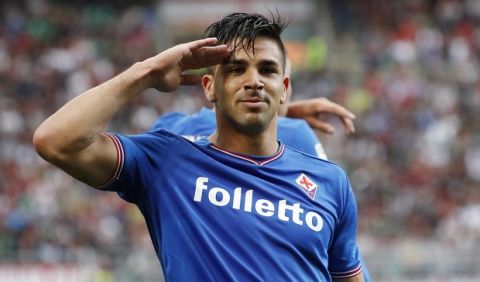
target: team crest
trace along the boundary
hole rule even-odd
[[[296,182],[307,194],[311,199],[314,199],[317,191],[318,185],[311,180],[303,173],[297,177]]]

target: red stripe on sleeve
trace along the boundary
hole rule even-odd
[[[343,272],[330,272],[332,278],[340,279],[343,278],[347,278],[355,276],[361,273],[362,269],[361,265],[358,265],[357,267],[349,271]]]
[[[98,189],[103,189],[109,186],[110,185],[120,177],[123,168],[124,160],[124,152],[123,147],[118,137],[111,133],[106,132],[108,133],[104,133],[104,135],[108,136],[113,142],[115,146],[116,150],[117,157],[116,168],[114,173],[111,179],[104,184],[96,187],[94,188]]]

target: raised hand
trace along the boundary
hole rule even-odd
[[[209,38],[178,45],[144,61],[137,63],[113,78],[95,87],[88,90],[72,99],[48,119],[36,130],[34,138],[34,145],[37,151],[43,158],[61,168],[74,177],[92,186],[97,186],[108,181],[115,170],[117,162],[116,144],[108,135],[102,134],[108,123],[119,110],[144,90],[153,87],[161,91],[172,91],[182,84],[191,84],[200,81],[200,77],[182,74],[185,70],[210,66],[220,63],[231,54],[226,45],[215,46],[217,38]]]
[[[219,64],[229,56],[231,52],[226,45],[220,45],[216,46],[217,38],[207,38],[177,45],[151,58],[147,59],[144,63],[148,64],[152,71],[150,76],[149,87],[153,87],[160,91],[165,92],[173,91],[181,85],[192,85],[201,82],[201,75],[185,74],[184,71],[191,69],[195,69],[213,66]]]
[[[287,115],[288,117],[305,119],[312,128],[320,130],[324,133],[331,134],[335,133],[335,127],[329,123],[320,119],[320,115],[325,114],[330,114],[338,117],[341,121],[344,127],[346,134],[355,133],[355,129],[353,121],[355,119],[355,115],[342,106],[333,102],[326,98],[322,97],[321,98],[317,98],[292,102],[288,104],[288,110]]]

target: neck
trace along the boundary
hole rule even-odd
[[[225,126],[218,124],[217,129],[209,138],[212,143],[219,148],[232,152],[250,155],[261,156],[269,156],[274,154],[278,151],[277,132],[277,123],[275,118],[270,124],[266,130],[260,133],[250,134],[239,131],[231,127]]]

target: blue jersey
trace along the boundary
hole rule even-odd
[[[151,129],[152,130],[164,129],[176,134],[182,135],[183,137],[195,142],[198,141],[206,141],[208,136],[212,134],[216,129],[216,120],[214,110],[203,108],[194,114],[188,115],[182,113],[174,112],[163,115],[157,119]],[[301,152],[316,156],[326,160],[327,156],[323,147],[318,139],[312,130],[304,120],[280,117],[278,119],[278,139],[284,144]],[[371,282],[372,280],[367,267],[362,258],[362,272],[365,282]]]
[[[346,174],[335,164],[302,153],[280,144],[277,153],[269,157],[257,157],[229,152],[216,147],[208,141],[195,143],[163,130],[159,130],[138,135],[130,136],[108,134],[117,146],[118,163],[114,178],[102,188],[117,191],[122,198],[136,204],[144,215],[158,257],[161,262],[166,281],[329,281],[333,278],[344,278],[356,275],[362,270],[356,240],[357,213],[355,198]]]
[[[203,107],[201,110],[191,115],[176,112],[172,113],[168,113],[160,117],[151,128],[151,130],[164,129],[184,137],[192,141],[197,141],[204,140],[216,130],[216,120],[214,111]],[[300,151],[324,159],[328,159],[323,148],[323,147],[314,133],[305,121],[301,119],[295,119],[283,117],[278,117],[278,138],[284,144]],[[293,132],[297,134],[290,134]]]

